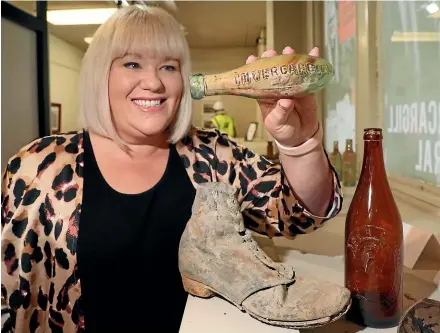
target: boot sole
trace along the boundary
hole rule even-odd
[[[347,313],[351,306],[351,298],[350,300],[342,311],[330,317],[308,321],[297,322],[285,321],[275,321],[262,317],[255,313],[234,302],[227,297],[200,282],[186,276],[182,276],[182,280],[185,291],[194,296],[202,298],[211,298],[215,296],[219,296],[232,304],[242,311],[245,312],[253,318],[270,325],[275,326],[294,329],[311,329],[327,325],[338,320]]]

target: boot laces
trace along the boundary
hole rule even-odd
[[[292,266],[286,264],[275,262],[265,254],[265,252],[260,248],[258,244],[253,238],[251,233],[243,226],[243,228],[238,228],[243,231],[238,231],[244,242],[248,244],[250,251],[264,264],[270,268],[275,270],[282,276],[288,279],[293,279],[295,275],[295,272]]]

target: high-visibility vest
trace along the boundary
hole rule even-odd
[[[221,131],[226,133],[231,137],[235,137],[236,135],[235,125],[233,119],[229,115],[225,114],[217,114],[211,121],[215,127],[219,129]]]

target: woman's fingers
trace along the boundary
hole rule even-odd
[[[263,58],[266,57],[270,57],[276,55],[277,55],[276,51],[269,49],[269,50],[264,51],[261,57]],[[257,57],[253,55],[252,55],[248,57],[246,61],[246,64],[251,63],[257,60],[259,58]]]
[[[274,50],[271,49],[264,51],[260,58],[272,57],[277,55],[277,52]],[[286,46],[283,50],[283,54],[294,54],[295,52],[296,51],[289,46]],[[247,64],[251,64],[249,63],[253,62],[259,58],[253,55],[251,55],[247,58],[246,63]],[[311,52],[317,52],[313,50],[312,50]]]
[[[260,58],[276,56],[277,52],[273,49],[269,49],[265,51],[264,51]],[[283,49],[282,54],[293,54],[295,53],[294,49],[289,46],[287,46]],[[251,63],[257,60],[259,58],[253,55],[252,55],[247,58],[246,63],[246,64]],[[319,49],[315,47],[310,51],[309,55],[318,56],[319,56]]]
[[[251,55],[247,58],[246,63],[246,64],[250,63],[258,59],[256,56],[252,55]]]
[[[282,53],[285,54],[293,54],[295,53],[294,49],[293,49],[289,46],[288,46],[284,48]]]
[[[309,53],[310,57],[311,56],[319,57],[319,49],[318,47],[314,47]]]
[[[266,50],[265,53],[264,51],[261,57],[263,58],[265,57],[269,57],[277,55],[277,52],[272,49],[268,49],[270,50]]]

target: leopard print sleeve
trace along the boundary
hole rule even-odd
[[[7,210],[9,198],[8,189],[10,181],[10,174],[8,170],[8,165],[7,165],[2,174],[1,195],[1,215],[2,213],[1,222],[1,227],[3,231],[3,226],[6,224]]]
[[[28,205],[30,196],[27,187],[26,180],[34,178],[28,170],[33,170],[33,166],[29,167],[24,165],[24,161],[29,153],[29,148],[33,145],[36,140],[34,140],[17,150],[19,151],[9,159],[6,167],[3,171],[2,177],[1,194],[1,234],[2,238],[1,279],[1,319],[3,327],[1,331],[10,333],[15,331],[15,327],[17,314],[22,308],[18,305],[26,298],[20,295],[25,293],[25,289],[21,290],[19,289],[26,285],[25,280],[18,273],[23,262],[20,259],[23,252],[16,244],[17,234],[23,234],[30,219],[26,214],[16,216],[20,211],[21,205]],[[23,237],[22,240],[28,241],[28,238]],[[25,299],[30,299],[30,295]]]
[[[2,177],[1,203],[1,208],[2,218],[1,223],[2,231],[5,224],[9,223],[15,207],[14,203],[15,199],[13,181],[13,177],[18,168],[20,163],[20,158],[16,157],[8,161],[7,165],[3,172]]]
[[[332,167],[334,184],[333,198],[329,204],[326,216],[316,216],[303,207],[295,197],[288,183],[281,164],[270,162],[263,157],[229,139],[227,135],[219,135],[215,149],[218,162],[216,173],[220,180],[229,182],[239,188],[239,198],[247,227],[257,232],[271,237],[278,236],[283,236],[290,239],[302,234],[309,233],[323,226],[325,222],[338,214],[341,210],[343,197],[339,180],[336,173]]]
[[[1,223],[2,239],[4,239],[3,231],[5,226],[10,222],[15,210],[15,205],[14,203],[17,199],[14,192],[13,175],[17,168],[18,159],[11,159],[8,163],[2,174],[1,197]],[[15,320],[15,313],[9,304],[5,285],[3,284],[4,280],[3,272],[8,271],[8,265],[18,265],[18,262],[14,252],[12,254],[9,248],[2,253],[2,273],[1,296],[1,312],[2,332],[14,332]],[[3,241],[2,243],[2,249],[3,247]]]

